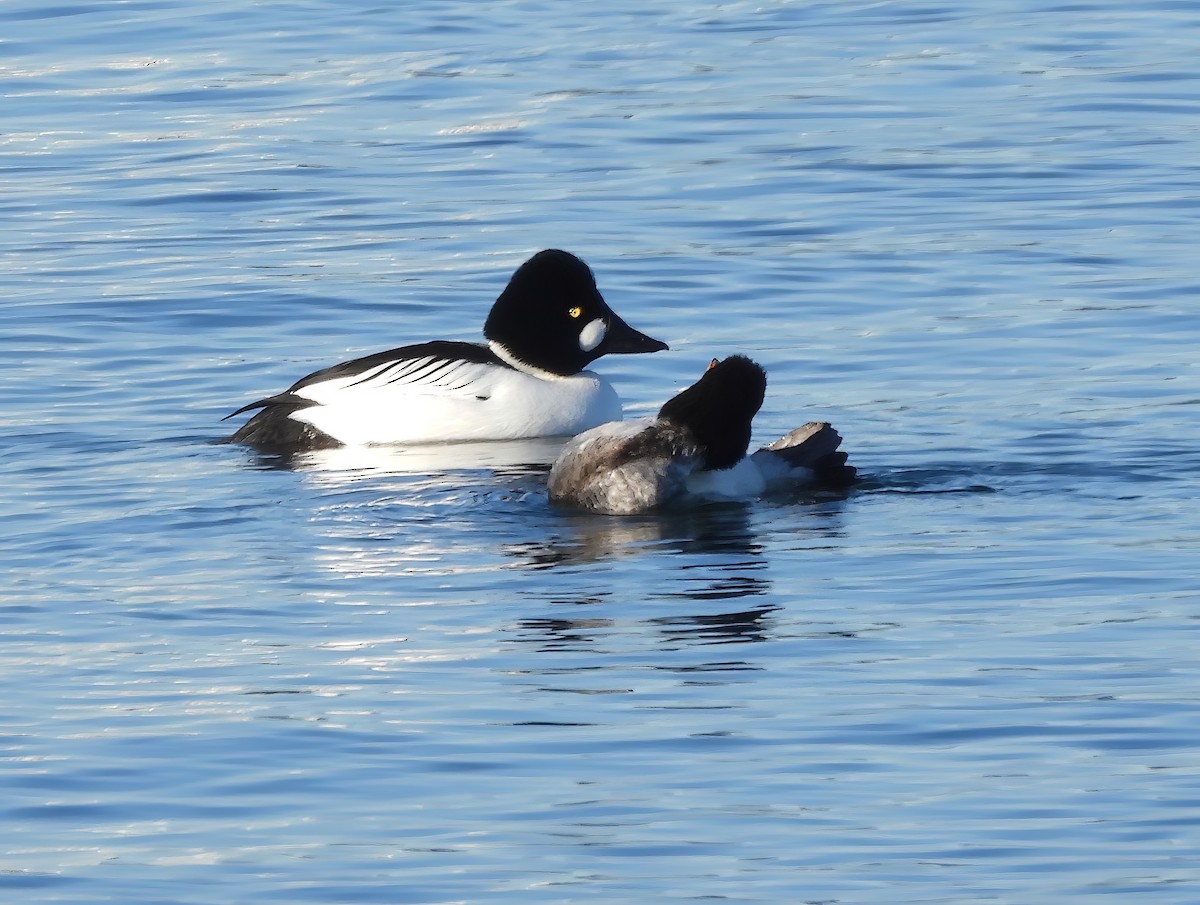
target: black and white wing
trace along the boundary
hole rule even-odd
[[[407,394],[466,397],[473,396],[485,397],[490,392],[487,378],[496,374],[496,368],[506,370],[511,368],[483,346],[470,343],[439,341],[382,352],[308,375],[288,390],[287,395],[327,405],[339,397],[379,391],[398,391]]]
[[[225,416],[231,418],[249,411],[274,406],[293,411],[315,405],[329,404],[340,399],[390,387],[431,395],[467,396],[478,395],[485,390],[480,383],[497,368],[505,369],[510,367],[481,344],[450,341],[435,341],[402,347],[366,356],[316,371],[302,378],[284,392],[252,402]]]

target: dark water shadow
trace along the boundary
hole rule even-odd
[[[885,470],[863,478],[855,488],[862,495],[883,494],[931,495],[944,494],[990,494],[999,492],[997,487],[973,480],[977,475],[964,474],[960,469],[920,468]]]
[[[754,608],[712,613],[684,613],[651,617],[638,622],[654,631],[663,649],[712,645],[761,642],[769,640],[773,629],[773,616],[782,608],[776,604]],[[622,631],[618,620],[599,616],[570,618],[542,617],[522,619],[504,628],[505,642],[529,647],[538,652],[564,652],[568,651],[601,653],[611,636]],[[757,669],[739,660],[724,661],[727,668]],[[699,668],[675,664],[670,669]]]
[[[773,625],[772,616],[782,608],[777,605],[769,605],[756,608],[717,613],[687,614],[654,617],[646,621],[659,630],[663,641],[669,645],[681,645],[747,643],[758,643],[769,639]]]
[[[1077,456],[1052,456],[1029,459],[1014,458],[981,462],[964,457],[962,462],[950,464],[934,463],[913,467],[882,468],[861,477],[855,488],[856,492],[863,495],[882,494],[1038,494],[1067,492],[1094,487],[1098,484],[1153,484],[1178,480],[1179,457],[1165,454],[1161,459],[1103,461]]]

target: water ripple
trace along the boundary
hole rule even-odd
[[[1194,325],[1195,15],[1187,3],[953,6],[916,2],[570,6],[527,3],[83,4],[0,4],[7,120],[1,143],[6,368],[1,373],[5,633],[0,884],[23,902],[617,902],[712,898],[748,902],[989,901],[1197,901],[1194,755],[1196,484]],[[554,442],[443,450],[340,451],[282,462],[221,444],[227,412],[333,361],[427,338],[477,339],[489,305],[518,261],[548,245],[583,254],[614,307],[673,351],[598,361],[635,415],[653,411],[715,357],[742,351],[763,362],[770,382],[755,438],[765,442],[810,419],[835,422],[865,480],[848,495],[804,494],[623,520],[561,512],[544,499]]]

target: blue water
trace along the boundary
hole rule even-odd
[[[875,903],[1179,903],[1200,902],[1200,553],[1196,269],[1200,200],[1200,10],[1195,3],[871,3],[213,2],[9,3],[0,4],[1,331],[0,896],[12,903]],[[223,444],[222,415],[323,365],[409,341],[477,337],[486,309],[518,262],[547,245],[581,254],[618,312],[673,350],[599,362],[635,414],[652,411],[715,357],[741,351],[766,365],[771,381],[755,437],[764,443],[808,419],[832,420],[865,481],[844,499],[793,497],[664,517],[594,518],[550,509],[542,485],[554,443],[314,458],[289,471]]]

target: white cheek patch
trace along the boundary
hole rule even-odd
[[[582,351],[591,352],[604,340],[608,327],[603,319],[598,318],[589,322],[580,332],[578,342]]]

